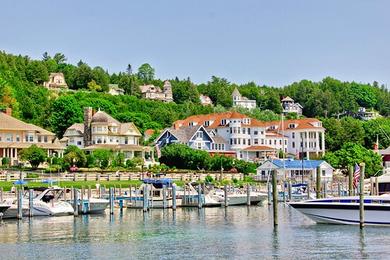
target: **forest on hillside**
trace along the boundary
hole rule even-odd
[[[12,107],[14,116],[31,123],[36,124],[51,130],[61,137],[67,127],[76,122],[82,122],[83,107],[90,106],[102,109],[121,121],[132,121],[143,131],[149,128],[159,130],[170,126],[174,121],[191,115],[225,111],[233,108],[231,94],[236,86],[244,97],[255,100],[259,108],[253,111],[239,109],[241,112],[262,120],[278,120],[281,112],[280,99],[285,96],[289,96],[302,105],[304,116],[321,118],[327,130],[326,145],[331,152],[341,148],[341,143],[349,141],[371,149],[378,136],[380,147],[387,147],[390,143],[389,135],[390,130],[390,106],[390,91],[375,81],[371,84],[342,81],[328,77],[319,82],[304,80],[279,88],[254,83],[238,84],[233,83],[224,78],[214,76],[207,82],[199,84],[193,83],[190,78],[182,79],[177,78],[169,79],[172,84],[174,103],[166,103],[141,99],[139,86],[143,84],[152,84],[162,87],[164,79],[158,79],[152,66],[146,63],[142,65],[135,71],[131,65],[124,66],[124,71],[110,74],[106,69],[98,66],[93,68],[83,61],[79,61],[76,65],[67,63],[64,55],[58,52],[52,56],[45,52],[40,60],[33,60],[27,56],[17,55],[0,52],[0,108]],[[338,120],[337,116],[346,111],[353,113],[360,107],[372,108],[379,111],[383,118],[365,122],[348,117]],[[41,86],[52,72],[62,72],[71,91],[52,91]],[[108,84],[117,84],[125,90],[126,95],[114,96],[107,94]],[[199,100],[199,94],[209,95],[215,106],[201,106]]]

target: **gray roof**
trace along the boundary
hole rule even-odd
[[[172,128],[168,128],[167,131],[177,138],[179,142],[184,143],[188,143],[190,140],[195,134],[199,129],[201,127],[203,127],[210,136],[214,141],[215,143],[222,144],[227,144],[227,142],[220,136],[218,134],[214,135],[209,132],[211,131],[207,131],[203,126],[188,126],[189,127],[184,127],[177,129]]]

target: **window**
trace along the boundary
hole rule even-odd
[[[41,142],[41,137],[42,136],[38,135],[38,142]]]
[[[254,139],[254,144],[258,144],[258,139]]]
[[[221,125],[226,125],[226,119],[222,119],[221,121]]]
[[[203,132],[200,131],[196,133],[196,138],[204,139],[203,138]]]
[[[326,171],[324,170],[322,170],[322,176],[325,176],[326,175]]]
[[[261,139],[261,143],[263,146],[264,143],[264,139]]]
[[[82,145],[81,141],[77,141],[77,145],[81,146]]]
[[[16,135],[16,142],[20,142],[20,136],[18,135]],[[1,142],[1,138],[0,136],[0,140]]]
[[[252,129],[248,128],[248,134],[251,134],[251,130]]]
[[[251,145],[251,141],[252,140],[248,139],[248,145]]]
[[[256,129],[254,132],[254,135],[258,135],[258,131]]]
[[[279,145],[282,145],[282,140],[279,140]]]
[[[47,143],[48,141],[48,137],[46,136],[44,136],[44,142]]]
[[[199,142],[197,144],[197,149],[202,149],[202,144],[203,143]]]
[[[241,129],[243,130],[242,133],[245,134],[246,134],[246,128]]]
[[[246,139],[243,139],[243,145],[246,145]]]
[[[11,134],[6,134],[6,142],[13,142],[13,135]]]
[[[295,138],[295,132],[292,133],[292,138]]]
[[[204,126],[208,127],[210,125],[210,121],[205,121],[204,124]]]

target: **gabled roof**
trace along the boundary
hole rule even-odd
[[[114,123],[119,125],[120,123],[119,121],[115,119],[111,116],[110,115],[103,111],[97,111],[92,117],[92,123]]]
[[[281,102],[294,102],[294,101],[291,97],[287,96],[281,100],[283,101]]]
[[[136,135],[141,136],[141,134],[136,126],[131,122],[127,123],[119,123],[120,127],[119,132],[120,134],[125,135],[128,131],[132,129],[132,130],[136,131],[131,135]]]
[[[236,86],[232,93],[232,96],[241,96],[241,95],[238,89],[237,88]]]
[[[68,130],[72,129],[77,131],[81,133],[82,135],[84,132],[84,124],[82,123],[74,123],[74,124],[70,126],[67,130]]]
[[[204,129],[204,132],[211,138],[213,142],[218,143],[222,143],[226,144],[226,142],[222,137],[217,134],[216,135],[212,135],[209,131],[206,130],[204,126],[200,125],[198,126],[190,126],[184,127],[177,129],[172,128],[168,128],[160,134],[160,136],[155,140],[157,141],[167,132],[168,132],[176,138],[180,143],[184,143],[184,144],[188,143],[195,134],[197,132],[201,129]]]
[[[390,145],[388,148],[381,150],[378,151],[380,155],[390,155]]]
[[[55,134],[42,128],[32,124],[26,123],[13,117],[1,112],[0,113],[0,130],[6,130],[27,131],[32,131],[37,132],[40,134],[49,135],[54,136]]]

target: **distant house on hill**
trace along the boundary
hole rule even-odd
[[[43,83],[43,85],[44,87],[56,89],[61,88],[68,88],[63,73],[50,73],[48,81]]]
[[[141,92],[142,98],[154,100],[159,100],[165,102],[172,102],[173,100],[172,87],[170,82],[169,81],[165,81],[162,90],[160,87],[152,85],[143,85],[139,87]]]
[[[205,106],[208,105],[213,105],[213,103],[209,96],[204,95],[200,95],[200,103]]]
[[[241,107],[249,109],[253,109],[256,108],[256,100],[250,100],[247,98],[242,96],[238,90],[239,89],[235,88],[232,94],[233,102],[233,107]]]
[[[121,88],[117,85],[119,84],[109,84],[108,86],[109,90],[108,93],[112,95],[124,95],[125,93],[124,89]]]
[[[363,120],[367,121],[373,119],[379,118],[380,116],[379,112],[376,111],[372,109],[367,109],[363,107],[360,107],[359,109],[356,117]]]
[[[302,111],[303,107],[298,103],[295,103],[295,102],[291,97],[287,96],[288,97],[284,97],[281,101],[281,103],[283,110],[283,112],[285,115],[291,113],[295,113],[300,116],[302,115]]]

